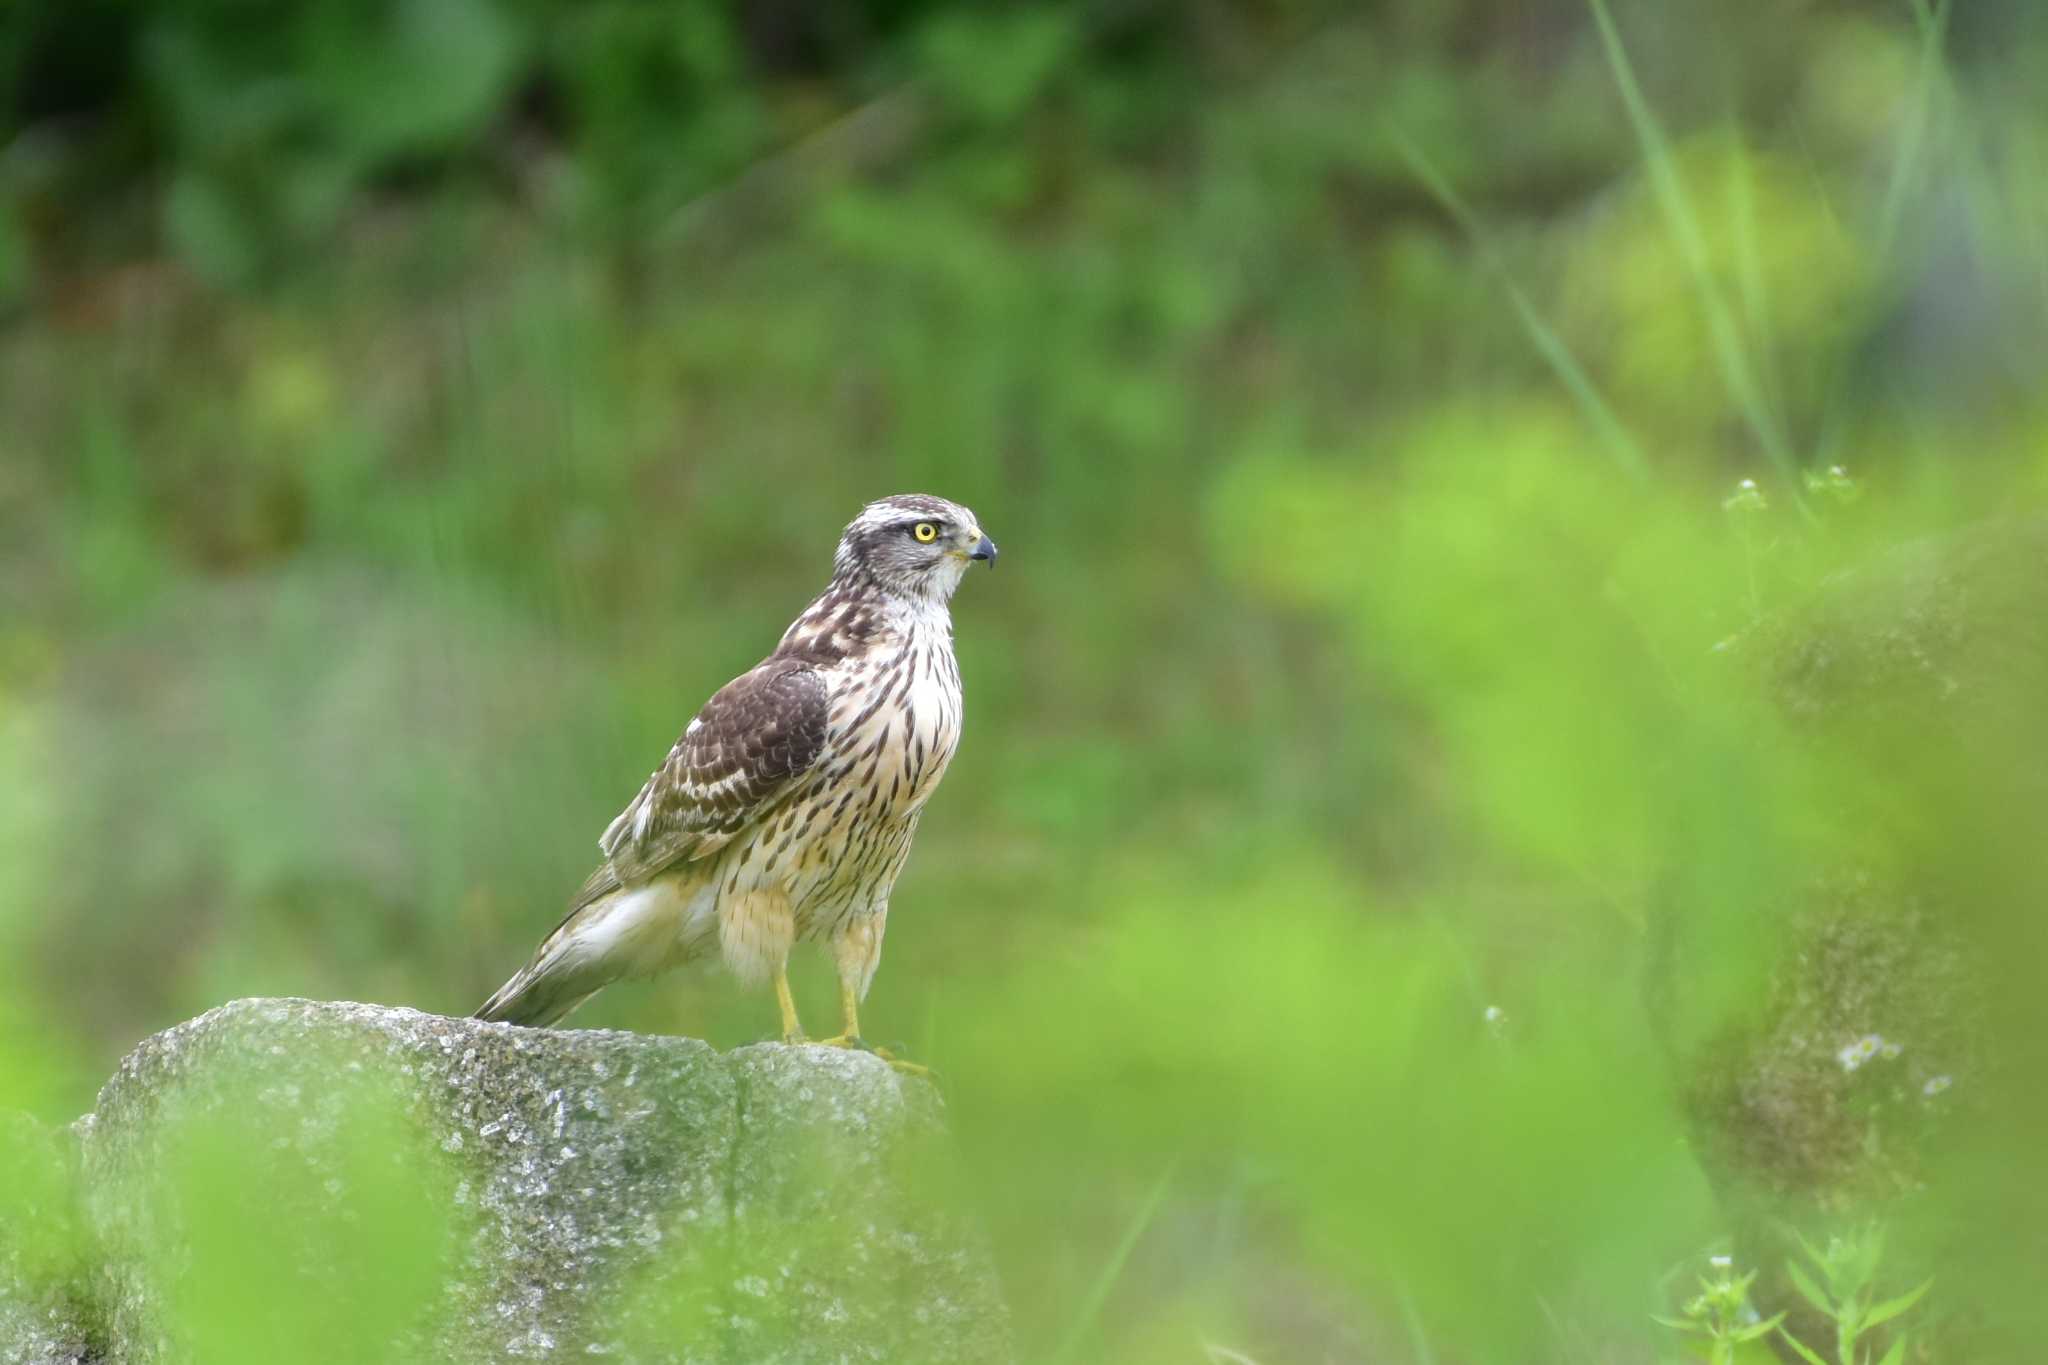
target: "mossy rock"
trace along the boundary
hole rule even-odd
[[[1791,1289],[1784,1267],[1802,1235],[1820,1246],[1832,1235],[1881,1223],[1891,1232],[1881,1291],[1897,1292],[1939,1271],[1945,1284],[1914,1317],[1942,1340],[1942,1358],[1993,1358],[2032,1331],[2033,1293],[2002,1294],[2044,1265],[2035,1184],[2044,1107],[2030,1078],[2044,1074],[2041,964],[2048,961],[2048,537],[2048,519],[2001,522],[1906,546],[1821,585],[1807,602],[1760,623],[1716,661],[1752,699],[1750,734],[1773,751],[1757,769],[1797,783],[1800,822],[1742,878],[1675,875],[1653,922],[1652,1010],[1668,1041],[1694,1145],[1736,1235],[1738,1259],[1765,1272],[1757,1290],[1768,1312],[1784,1307],[1807,1340],[1834,1340]],[[1697,981],[1731,945],[1724,926],[1733,919],[1754,937],[1760,965],[1748,997],[1697,1010]],[[1751,889],[1739,910],[1701,902],[1732,883]]]

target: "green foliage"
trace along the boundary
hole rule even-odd
[[[1659,1323],[1700,1340],[1686,1343],[1692,1354],[1715,1365],[1734,1365],[1746,1355],[1758,1359],[1758,1349],[1745,1353],[1742,1348],[1764,1340],[1779,1330],[1786,1314],[1781,1312],[1768,1318],[1760,1317],[1750,1302],[1750,1291],[1758,1276],[1755,1270],[1739,1277],[1733,1273],[1729,1256],[1713,1257],[1711,1274],[1698,1277],[1701,1292],[1684,1303],[1681,1318],[1657,1317]]]
[[[1070,19],[1054,9],[1021,9],[1008,13],[975,14],[957,13],[938,16],[921,34],[922,64],[947,103],[978,123],[1001,126],[1023,112],[1073,49],[1074,36]]]
[[[1880,1359],[1873,1350],[1859,1354],[1858,1343],[1867,1334],[1910,1311],[1926,1294],[1933,1284],[1931,1279],[1904,1293],[1873,1302],[1873,1292],[1885,1242],[1882,1226],[1873,1224],[1851,1235],[1830,1238],[1823,1252],[1801,1237],[1797,1238],[1811,1268],[1804,1268],[1796,1261],[1787,1261],[1786,1271],[1797,1291],[1836,1328],[1835,1365],[1857,1365],[1877,1359],[1883,1365],[1908,1358],[1908,1335],[1895,1329],[1890,1334],[1892,1344]],[[1802,1359],[1816,1365],[1828,1365],[1822,1354],[1786,1335],[1787,1340]]]
[[[403,0],[367,6],[299,5],[261,7],[194,1],[157,8],[139,38],[149,93],[163,113],[176,172],[163,204],[168,238],[203,275],[225,282],[245,282],[331,229],[354,189],[372,175],[406,161],[440,154],[481,132],[515,75],[515,39],[491,0]]]
[[[437,1153],[426,1149],[399,1093],[336,1065],[336,1084],[317,1109],[336,1128],[328,1150],[344,1154],[339,1170],[308,1170],[291,1151],[252,1151],[248,1131],[227,1115],[171,1124],[153,1194],[152,1227],[173,1239],[147,1248],[163,1264],[183,1264],[185,1273],[166,1278],[165,1320],[169,1334],[194,1359],[252,1365],[284,1357],[349,1362],[382,1360],[439,1299],[454,1243],[452,1184]]]
[[[1835,1329],[1834,1356],[1813,1348],[1786,1327],[1787,1311],[1763,1318],[1753,1306],[1751,1292],[1760,1272],[1736,1275],[1730,1255],[1712,1257],[1710,1274],[1699,1276],[1701,1292],[1684,1303],[1680,1317],[1657,1316],[1657,1322],[1697,1340],[1687,1342],[1693,1355],[1718,1365],[1734,1365],[1743,1359],[1767,1360],[1775,1358],[1752,1344],[1775,1336],[1800,1360],[1812,1365],[1896,1365],[1910,1358],[1910,1336],[1894,1327],[1885,1334],[1892,1344],[1881,1353],[1858,1342],[1915,1307],[1933,1286],[1931,1280],[1895,1297],[1871,1301],[1885,1240],[1882,1226],[1873,1223],[1850,1235],[1830,1238],[1824,1252],[1794,1233],[1808,1264],[1788,1260],[1785,1271],[1798,1294]]]
[[[675,6],[615,1],[13,7],[0,36],[0,782],[0,1105],[68,1119],[133,1039],[236,994],[308,993],[467,1011],[522,957],[590,866],[591,842],[703,696],[758,657],[824,574],[832,532],[868,496],[924,486],[973,504],[1006,552],[956,603],[969,734],[898,892],[869,1027],[939,1064],[1033,1359],[1649,1359],[1646,1282],[1729,1221],[1702,1176],[1676,1057],[1729,1056],[1786,987],[1788,903],[1836,863],[1985,891],[1972,911],[1931,913],[1991,961],[2000,1038],[2037,1062],[2036,929],[2014,798],[1941,734],[1886,746],[1760,695],[1757,659],[1810,602],[1903,547],[1954,546],[2048,494],[2042,203],[2041,30],[2021,7],[1449,6]],[[1916,1219],[2031,1208],[2010,1174],[2026,1113],[1969,1109],[1995,1087],[1973,1054],[1937,1104],[1907,1055],[1843,1102],[1857,1122],[1910,1113],[1943,1153]],[[306,1287],[267,1281],[270,1245],[221,1214],[182,1312],[213,1357],[345,1358],[359,1337]],[[392,1265],[333,1210],[337,1274],[378,1330],[405,1320],[445,1243],[417,1171],[351,1171]],[[577,1022],[753,1041],[773,1011],[711,972],[608,991]],[[1710,1275],[1687,1335],[1754,1360],[1780,1302],[1770,1276]],[[1866,1352],[1885,1343],[1874,1279],[1833,1281],[1824,1257],[1800,1269]],[[1943,1269],[1942,1310],[1980,1290],[2024,1318],[2033,1261]],[[1844,658],[1943,686],[1918,637]],[[699,1302],[666,1281],[641,1287],[655,1335]],[[205,1194],[234,1172],[202,1135],[183,1178]],[[830,1016],[830,973],[800,961],[805,1010]]]
[[[89,1240],[83,1231],[71,1160],[62,1136],[39,1128],[18,1113],[0,1111],[0,1290],[13,1299],[26,1286],[46,1301],[59,1295],[58,1286],[74,1286],[87,1262]]]

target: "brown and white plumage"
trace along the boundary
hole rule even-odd
[[[943,775],[959,740],[962,711],[948,603],[970,563],[997,554],[970,510],[940,498],[904,494],[869,504],[843,532],[829,585],[791,625],[769,657],[719,690],[688,725],[665,760],[599,839],[603,859],[529,963],[480,1008],[477,1017],[540,1025],[557,1022],[603,986],[623,977],[652,975],[717,950],[744,980],[775,978],[788,1036],[798,1033],[783,971],[796,941],[823,940],[832,950],[841,974],[848,1040],[858,1042],[855,1012],[878,963],[891,889],[904,864],[923,807]]]

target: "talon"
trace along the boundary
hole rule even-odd
[[[858,1016],[859,993],[852,981],[842,977],[841,989],[843,1029],[841,1034],[834,1038],[823,1041],[823,1045],[863,1051],[878,1057],[900,1073],[936,1079],[933,1072],[927,1067],[900,1059],[891,1049],[870,1045],[860,1034]]]
[[[902,1059],[888,1048],[872,1045],[856,1034],[842,1034],[832,1038],[815,1041],[813,1045],[865,1052],[878,1058],[900,1073],[930,1078],[935,1074],[928,1067]]]
[[[842,1034],[828,1039],[816,1040],[817,1045],[842,1049],[872,1052],[877,1050],[856,1034]]]
[[[904,1059],[890,1047],[870,1047],[870,1051],[900,1073],[918,1076],[937,1081],[937,1073],[927,1066]],[[898,1043],[893,1046],[899,1048],[904,1044]]]

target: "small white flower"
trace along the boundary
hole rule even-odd
[[[1745,478],[1738,483],[1734,492],[1722,501],[1723,509],[1732,513],[1756,513],[1768,509],[1768,500],[1754,479]]]
[[[1709,1263],[1713,1268],[1724,1270],[1731,1268],[1732,1264],[1732,1256],[1724,1254],[1714,1255],[1709,1258]]]
[[[1865,1035],[1842,1048],[1837,1054],[1837,1060],[1845,1071],[1854,1071],[1879,1053],[1885,1045],[1881,1035],[1873,1033]]]
[[[1894,1059],[1901,1055],[1903,1048],[1901,1043],[1887,1041],[1882,1045],[1881,1054],[1886,1059]]]
[[[1483,1018],[1487,1024],[1497,1026],[1504,1022],[1506,1017],[1503,1009],[1496,1005],[1489,1005],[1484,1009]]]
[[[1952,1084],[1952,1078],[1945,1074],[1941,1074],[1930,1078],[1923,1086],[1923,1095],[1930,1098],[1939,1094],[1948,1089]]]

